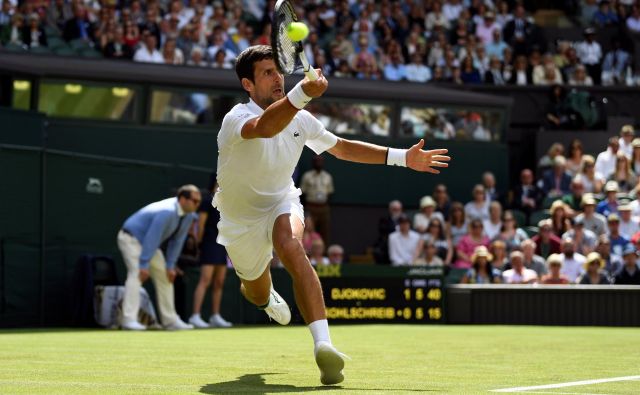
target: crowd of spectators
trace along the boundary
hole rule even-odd
[[[502,0],[319,0],[294,2],[298,16],[310,27],[311,32],[305,42],[304,49],[311,63],[328,75],[345,78],[449,82],[457,84],[530,85],[566,84],[576,86],[607,84],[634,84],[631,41],[640,33],[640,9],[636,1],[584,0],[572,16],[585,26],[584,39],[575,41],[559,40],[550,45],[541,28],[520,2]],[[274,0],[134,0],[123,2],[112,0],[41,0],[29,1],[3,0],[0,12],[0,44],[34,48],[47,47],[50,36],[62,36],[66,42],[81,41],[101,52],[105,58],[131,59],[135,61],[220,68],[231,68],[238,53],[252,44],[269,44]],[[621,33],[603,45],[596,40],[598,30],[619,27]]]
[[[506,196],[502,194],[493,174],[487,172],[472,189],[470,198],[466,204],[450,201],[445,184],[436,185],[432,195],[424,196],[419,203],[419,211],[411,218],[404,210],[401,202],[396,200],[389,203],[389,214],[380,219],[379,234],[374,250],[377,263],[391,262],[395,266],[415,265],[442,266],[445,270],[458,269],[463,273],[461,282],[479,283],[620,284],[640,284],[640,268],[637,263],[640,246],[640,187],[637,175],[640,171],[640,141],[631,125],[621,127],[620,136],[610,138],[606,150],[597,154],[597,159],[585,153],[579,140],[574,140],[568,149],[568,158],[564,157],[564,145],[554,143],[546,156],[540,159],[538,169],[522,169],[520,183]]]

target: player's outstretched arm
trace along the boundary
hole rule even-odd
[[[354,162],[372,164],[384,164],[405,166],[417,171],[439,174],[441,172],[436,168],[446,168],[451,157],[444,155],[449,151],[445,149],[423,150],[425,142],[422,139],[408,150],[402,150],[390,148],[359,141],[355,141],[339,138],[335,146],[327,151],[339,159]]]
[[[273,103],[266,109],[262,115],[246,122],[243,126],[241,133],[242,137],[246,139],[261,138],[270,138],[275,136],[281,132],[291,121],[299,110],[303,109],[306,104],[312,99],[321,96],[326,90],[329,83],[318,68],[317,72],[319,76],[317,80],[312,81],[305,78],[287,93],[289,94]]]

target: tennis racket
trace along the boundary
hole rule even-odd
[[[275,64],[279,71],[283,74],[290,75],[295,71],[297,58],[302,64],[304,73],[309,80],[317,80],[318,76],[316,72],[310,65],[303,49],[301,41],[296,42],[290,39],[287,34],[287,28],[289,24],[298,20],[292,5],[289,0],[278,0],[275,5],[272,25],[271,42]]]

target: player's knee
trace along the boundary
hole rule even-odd
[[[279,241],[276,245],[276,251],[283,261],[286,261],[291,258],[304,251],[304,250],[300,241],[294,238],[287,238]]]

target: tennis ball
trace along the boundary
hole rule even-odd
[[[304,23],[298,22],[291,22],[287,27],[286,34],[291,40],[295,42],[300,41],[306,38],[309,33],[309,29]]]

